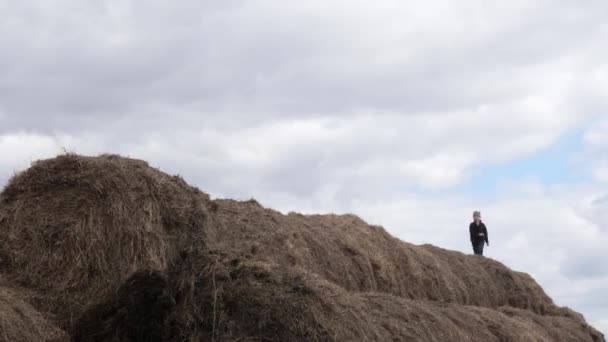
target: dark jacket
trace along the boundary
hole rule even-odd
[[[471,223],[469,228],[470,232],[470,239],[472,244],[474,245],[477,243],[484,241],[489,244],[488,234],[487,229],[484,223],[480,221],[479,225],[478,225],[474,222]]]

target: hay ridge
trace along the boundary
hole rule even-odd
[[[512,271],[497,261],[487,258],[480,258],[428,245],[416,246],[394,238],[381,227],[369,225],[354,215],[318,215],[306,216],[298,214],[283,215],[250,202],[240,202],[229,200],[219,200],[215,218],[223,231],[210,244],[218,248],[237,252],[254,251],[252,259],[270,261],[288,266],[301,267],[351,291],[364,292],[383,292],[410,299],[422,299],[496,308],[507,305],[543,314],[548,313],[556,314],[560,311],[537,283],[528,274]]]

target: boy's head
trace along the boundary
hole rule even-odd
[[[477,222],[481,220],[481,215],[480,211],[475,211],[474,210],[473,217],[476,223]]]

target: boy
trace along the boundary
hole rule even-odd
[[[481,215],[479,211],[475,211],[473,214],[474,221],[470,225],[469,229],[470,233],[470,239],[472,244],[473,250],[475,255],[483,255],[484,243],[489,247],[489,242],[487,229],[485,225],[481,220]]]

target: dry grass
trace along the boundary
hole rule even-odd
[[[606,340],[599,332],[588,326],[580,314],[555,305],[530,275],[512,271],[497,261],[428,246],[415,246],[392,237],[381,227],[369,225],[354,215],[283,215],[251,201],[210,200],[206,194],[137,160],[107,155],[96,157],[66,155],[36,163],[29,169],[13,178],[0,196],[0,272],[7,280],[32,294],[20,303],[47,316],[70,333],[74,341],[448,341],[531,341],[598,342]]]
[[[171,291],[173,298],[179,298],[166,320],[163,338],[168,341],[400,341],[541,342],[592,342],[603,341],[603,337],[583,322],[570,317],[541,315],[527,310],[504,307],[496,309],[425,300],[412,300],[384,293],[349,291],[305,270],[266,262],[232,259],[227,255],[210,252],[206,254],[193,255],[176,270],[157,282],[159,286]],[[94,320],[95,325],[89,327],[89,331],[101,331],[107,326],[105,340],[127,341],[124,334],[116,336],[116,332],[128,332],[129,323],[122,316],[104,315],[104,304],[92,310],[92,316],[103,318]],[[133,311],[132,301],[116,299],[125,297],[119,294],[107,300],[111,303],[122,303],[113,310],[119,312]],[[133,293],[143,292],[155,286],[132,288]],[[157,296],[153,303],[161,302],[162,296]]]
[[[13,178],[0,196],[0,260],[0,268],[10,282],[37,292],[36,300],[43,310],[56,315],[64,326],[87,307],[121,284],[132,273],[143,268],[166,270],[179,252],[200,238],[201,227],[207,216],[204,207],[198,205],[202,194],[177,177],[172,177],[150,167],[145,162],[108,155],[92,158],[69,155],[63,155],[58,158],[36,162],[31,168]]]
[[[34,308],[26,302],[26,298],[25,294],[0,284],[0,342],[67,342],[68,340],[64,333],[50,322],[40,313]]]
[[[303,268],[351,291],[368,291],[388,293],[410,299],[422,299],[494,308],[506,305],[531,310],[537,313],[555,313],[559,310],[536,282],[527,274],[512,271],[495,260],[468,255],[431,246],[417,246],[395,239],[381,227],[369,225],[354,215],[319,215],[307,216],[296,214],[285,215],[263,208],[255,203],[220,200],[215,217],[218,223],[214,227],[221,227],[222,234],[210,234],[215,239],[209,243],[219,249],[249,254],[256,260],[271,261],[283,265]]]

